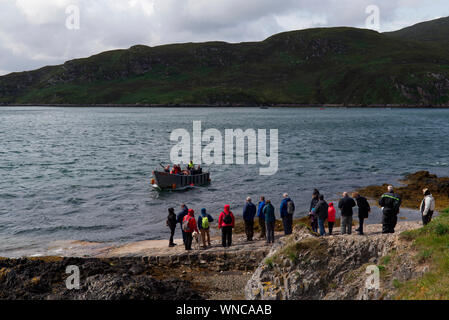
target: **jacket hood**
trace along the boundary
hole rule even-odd
[[[225,214],[229,214],[230,210],[230,205],[225,205],[224,208],[224,212]]]
[[[188,211],[188,215],[192,217],[194,217],[194,210],[193,209],[189,209]]]
[[[335,206],[334,205],[333,202],[330,202],[329,205],[331,207]]]
[[[202,208],[201,210],[201,214],[202,216],[206,216],[207,213],[205,208]]]

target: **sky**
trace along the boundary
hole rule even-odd
[[[0,75],[21,71],[31,70],[48,65],[60,64],[68,60],[85,57],[108,50],[130,47],[137,44],[152,46],[173,43],[215,41],[239,42],[250,41],[259,41],[279,32],[317,27],[347,26],[374,29],[381,32],[396,30],[420,22],[442,17],[449,16],[449,6],[446,0],[0,0]]]

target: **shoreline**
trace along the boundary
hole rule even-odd
[[[272,108],[276,109],[285,108],[296,108],[300,109],[313,108],[333,108],[337,109],[341,108],[345,109],[350,108],[373,109],[379,109],[383,108],[392,109],[449,109],[449,104],[445,105],[428,105],[396,104],[374,104],[370,105],[356,104],[306,104],[300,103],[282,104],[234,103],[201,104],[190,103],[172,104],[116,104],[112,103],[108,104],[51,104],[42,104],[38,103],[34,104],[28,103],[0,103],[0,107],[52,107],[93,108],[101,108],[105,107],[112,108]]]

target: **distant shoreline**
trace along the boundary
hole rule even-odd
[[[134,104],[14,104],[0,103],[0,107],[74,107],[78,108],[85,107],[101,107],[118,108],[122,107],[145,108],[345,108],[380,109],[382,108],[401,109],[448,109],[449,105],[413,105],[391,104],[375,104],[371,105],[353,104],[266,104],[234,103],[212,104]]]

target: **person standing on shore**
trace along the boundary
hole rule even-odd
[[[289,197],[287,193],[283,194],[283,199],[280,206],[280,214],[283,222],[284,230],[284,234],[287,235],[293,234],[292,233],[293,217],[295,209],[295,206],[293,201]]]
[[[422,219],[423,223],[424,226],[431,222],[432,218],[435,208],[435,200],[432,195],[429,189],[425,188],[423,191],[424,198],[421,203],[420,207],[420,211],[422,215]]]
[[[184,245],[186,242],[186,235],[182,227],[183,221],[184,221],[184,217],[188,215],[188,210],[189,210],[186,204],[182,204],[181,207],[181,211],[178,213],[177,218],[178,223],[180,223],[181,227],[182,234],[183,240]]]
[[[183,219],[182,228],[184,231],[186,236],[185,249],[188,251],[192,250],[191,246],[192,246],[193,235],[193,231],[199,233],[194,215],[194,211],[193,209],[189,209],[187,214]]]
[[[253,241],[254,231],[254,220],[256,213],[256,206],[252,203],[252,199],[249,197],[247,197],[245,205],[243,211],[243,218],[245,226],[245,232],[247,237],[247,241]]]
[[[222,243],[223,247],[230,247],[232,244],[232,230],[235,226],[235,219],[233,214],[230,210],[230,206],[229,205],[225,205],[224,207],[224,211],[220,213],[219,218],[218,226],[222,231]]]
[[[267,240],[267,244],[274,243],[274,235],[276,218],[275,215],[275,210],[270,200],[267,200],[265,205],[263,209],[263,213],[265,217],[266,229]]]
[[[319,190],[318,189],[314,189],[311,202],[309,211],[309,215],[311,222],[311,227],[314,232],[317,232],[318,230],[318,220],[316,215],[314,211],[315,211],[315,208],[319,200],[318,198],[320,194]]]
[[[174,236],[176,228],[177,222],[177,217],[174,211],[174,208],[169,208],[168,211],[169,213],[166,221],[166,225],[170,228],[171,234],[169,242],[169,247],[173,247],[177,244],[174,243]]]
[[[266,237],[266,231],[265,216],[263,212],[263,210],[265,206],[265,197],[263,196],[261,196],[258,204],[258,208],[257,215],[259,223],[260,231],[260,239],[265,239]]]
[[[329,235],[332,235],[333,229],[335,223],[336,215],[336,210],[335,210],[333,202],[331,202],[329,203],[328,214],[328,221]]]
[[[347,234],[351,235],[352,231],[353,209],[356,205],[356,203],[354,199],[350,198],[347,192],[343,192],[343,197],[339,202],[338,208],[340,209],[341,213],[341,233],[342,235]]]
[[[402,201],[399,195],[395,194],[393,186],[388,186],[388,192],[382,195],[381,199],[379,200],[379,204],[382,208],[383,215],[382,222],[383,227],[381,232],[385,234],[388,233],[394,233],[397,222],[397,215],[399,214]]]
[[[206,208],[202,208],[204,209],[201,209],[201,214],[198,218],[198,222],[197,224],[200,231],[203,244],[203,248],[206,248],[206,237],[207,239],[208,246],[211,246],[210,235],[210,223],[214,221],[214,220],[211,215],[207,214]]]
[[[364,235],[363,227],[364,225],[364,220],[368,218],[370,211],[371,213],[371,208],[369,203],[367,199],[366,198],[361,196],[358,192],[354,192],[352,195],[356,202],[358,208],[359,228],[354,231],[357,231],[359,235]]]
[[[328,209],[329,207],[327,203],[324,199],[324,195],[319,195],[319,200],[315,208],[315,214],[317,215],[320,234],[321,236],[325,236],[326,235],[324,223],[328,217]]]

